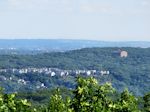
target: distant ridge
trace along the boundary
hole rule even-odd
[[[113,41],[105,41],[87,40],[78,40],[60,39],[0,39],[0,49],[7,49],[11,48],[20,49],[32,50],[37,49],[43,50],[62,51],[78,49],[89,47],[138,47],[145,48],[150,47],[150,42],[142,41],[123,41],[117,42]]]

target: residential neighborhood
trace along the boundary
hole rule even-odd
[[[15,68],[7,69],[0,69],[0,74],[10,74],[8,75],[0,75],[0,81],[5,82],[7,83],[12,82],[16,83],[21,86],[32,86],[29,84],[33,84],[34,83],[36,89],[44,88],[48,88],[49,87],[45,84],[46,82],[46,80],[42,81],[38,80],[34,79],[36,78],[32,79],[34,77],[47,77],[47,79],[50,79],[48,80],[58,77],[66,78],[72,76],[70,77],[75,77],[79,75],[84,76],[100,76],[109,75],[110,73],[110,71],[106,70],[64,70],[56,68],[45,68],[47,67],[41,68],[33,68],[27,67],[29,68],[23,68],[19,69]],[[29,78],[26,78],[27,77]]]
[[[23,68],[19,69],[14,68],[10,69],[0,69],[0,73],[4,72],[5,73],[21,74],[37,73],[49,74],[51,77],[58,75],[56,76],[64,76],[73,75],[75,76],[80,74],[81,75],[88,75],[86,76],[95,75],[109,75],[110,73],[110,71],[106,70],[64,70],[56,68]]]

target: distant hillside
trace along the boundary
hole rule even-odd
[[[125,47],[121,48],[115,47],[112,48],[110,47],[106,48],[85,48],[83,49],[64,52],[57,52],[47,53],[35,55],[1,55],[0,58],[0,67],[1,69],[8,68],[19,68],[30,67],[34,67],[38,68],[45,67],[57,68],[67,70],[79,70],[77,69],[84,70],[106,70],[110,71],[110,74],[99,78],[99,81],[103,83],[107,81],[112,82],[113,86],[119,90],[121,90],[126,87],[127,87],[136,94],[139,95],[144,94],[144,93],[149,91],[150,89],[150,48],[135,48]],[[125,58],[121,58],[119,54],[118,55],[118,51],[124,50],[128,52],[128,56]],[[71,84],[73,80],[67,80],[67,84],[61,86],[66,86]],[[33,78],[29,78],[33,80],[35,79]],[[46,79],[47,82],[44,83],[49,83]]]
[[[90,47],[145,47],[150,47],[150,42],[142,42],[138,41],[132,42],[113,42],[101,41],[83,40],[70,40],[52,39],[10,39],[4,40],[6,39],[1,39],[0,42],[0,50],[6,49],[15,50],[30,50],[47,51],[62,51],[78,49]]]

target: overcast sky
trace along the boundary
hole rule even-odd
[[[113,41],[150,41],[150,0],[0,0],[0,38],[38,38],[61,39],[87,39]]]

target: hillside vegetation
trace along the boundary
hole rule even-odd
[[[40,105],[32,104],[25,99],[19,99],[15,97],[17,95],[13,94],[6,94],[0,93],[0,111],[3,112],[149,112],[150,110],[150,94],[146,94],[145,96],[140,98],[136,97],[130,93],[127,89],[120,93],[119,93],[112,87],[110,83],[108,83],[101,85],[98,84],[97,80],[91,77],[86,79],[84,78],[78,77],[76,81],[77,85],[75,89],[71,91],[72,95],[72,97],[69,96],[63,97],[61,93],[59,87],[51,96],[49,102],[45,103],[46,104],[42,103]]]
[[[124,89],[126,87],[128,87],[130,91],[137,95],[142,95],[150,90],[150,48],[83,48],[85,49],[76,50],[65,52],[58,52],[48,53],[33,55],[0,55],[0,69],[7,68],[7,69],[12,68],[36,67],[38,68],[45,67],[57,68],[67,70],[106,70],[110,71],[110,74],[105,76],[98,76],[96,77],[98,81],[102,83],[107,82],[111,82],[113,87],[120,91]],[[16,76],[16,78],[21,77],[25,77],[30,80],[35,81],[41,81],[41,78],[44,83],[45,83],[49,84],[48,88],[54,87],[59,85],[67,87],[72,88],[75,87],[75,79],[74,81],[75,76],[68,76],[68,77],[64,79],[60,77],[49,78],[44,75],[37,74],[39,75],[37,76],[30,74],[19,76],[15,74],[11,75]],[[122,58],[118,55],[116,55],[116,51],[120,50],[124,50],[128,52],[128,57],[124,58]],[[9,89],[14,87],[11,87],[12,85],[17,86],[17,84],[13,82],[9,81],[9,84],[6,80],[5,83],[1,82],[0,85],[5,86],[8,84],[10,85],[5,88]],[[5,74],[0,74],[1,76],[3,75],[8,76]],[[16,89],[17,90],[22,87],[21,86]],[[23,87],[26,88],[28,87]]]

